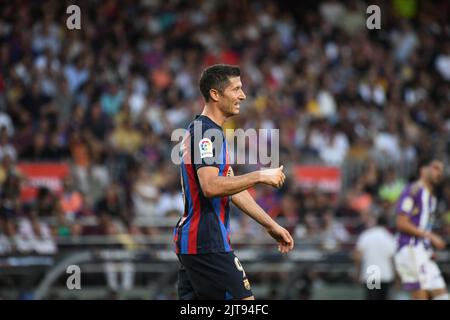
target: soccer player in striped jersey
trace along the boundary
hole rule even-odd
[[[178,277],[178,294],[180,299],[254,299],[250,284],[242,265],[233,252],[230,241],[230,200],[234,203],[238,208],[262,225],[266,230],[278,243],[279,252],[286,253],[293,249],[294,241],[289,232],[274,221],[254,200],[246,189],[260,183],[279,188],[284,183],[285,177],[282,167],[256,171],[243,175],[235,176],[231,167],[225,138],[222,127],[227,118],[239,114],[240,102],[247,98],[243,92],[239,67],[227,65],[215,65],[203,70],[200,81],[200,90],[206,102],[202,113],[190,124],[181,144],[180,152],[182,157],[181,168],[181,180],[185,203],[185,210],[174,231],[175,249],[181,265]]]
[[[409,290],[413,299],[431,299],[449,300],[449,295],[445,283],[438,266],[432,258],[433,254],[432,245],[437,249],[443,249],[446,245],[442,238],[432,231],[433,224],[437,202],[434,192],[435,187],[440,183],[443,177],[444,167],[443,162],[426,156],[419,162],[420,178],[416,181],[406,186],[398,201],[396,210],[397,214],[398,246],[395,261],[396,268],[405,290]]]

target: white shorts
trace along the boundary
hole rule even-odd
[[[401,279],[404,289],[409,291],[416,290],[427,290],[427,291],[446,288],[446,284],[436,263],[431,258],[432,251],[426,249],[423,243],[421,242],[416,245],[407,245],[401,248],[395,255],[395,263],[396,269]]]

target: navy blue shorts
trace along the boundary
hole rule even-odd
[[[179,254],[178,257],[181,264],[178,275],[178,291],[179,299],[184,300],[217,300],[240,299],[246,298],[252,296],[251,287],[244,270],[240,262],[233,252],[225,253],[214,253],[190,255],[186,254]]]

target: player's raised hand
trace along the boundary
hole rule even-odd
[[[278,168],[268,169],[264,169],[260,171],[260,176],[262,184],[263,183],[274,187],[279,188],[283,185],[284,182],[286,177],[282,170],[283,170],[283,165]]]
[[[266,229],[270,236],[272,236],[278,243],[278,250],[282,253],[286,253],[292,250],[294,246],[294,241],[290,233],[284,228],[277,224],[272,227]]]

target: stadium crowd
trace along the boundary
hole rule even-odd
[[[54,240],[70,236],[130,234],[151,236],[160,232],[153,222],[180,216],[183,210],[178,168],[171,160],[173,130],[185,127],[203,106],[197,83],[203,67],[216,63],[239,64],[247,98],[239,115],[227,123],[227,128],[280,128],[280,163],[285,166],[288,179],[283,189],[259,188],[252,191],[259,203],[276,219],[283,218],[298,239],[319,241],[325,249],[334,250],[357,235],[379,215],[393,219],[393,204],[414,171],[418,155],[433,153],[448,161],[450,150],[450,44],[449,3],[445,1],[375,1],[382,11],[381,30],[367,30],[367,2],[307,1],[298,9],[295,1],[164,1],[160,0],[120,1],[89,1],[81,7],[81,30],[68,30],[66,25],[68,1],[15,1],[2,4],[0,22],[0,254],[19,252],[51,253],[57,250]],[[21,162],[68,162],[72,170],[59,194],[41,186],[35,199],[26,202],[21,199],[20,186],[24,178],[17,166]],[[300,188],[293,172],[296,164],[319,163],[343,168],[346,183],[338,194]],[[450,237],[450,183],[447,166],[447,179],[440,193],[439,225],[444,233]],[[236,236],[252,237],[261,230],[235,211],[231,229]],[[238,165],[235,171],[240,173],[250,170],[250,166]]]

